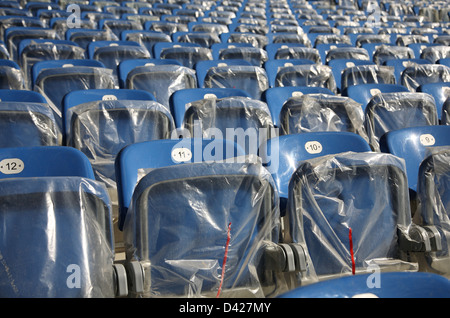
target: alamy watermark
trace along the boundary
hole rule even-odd
[[[81,9],[79,5],[75,4],[71,4],[67,6],[66,11],[71,13],[67,19],[67,24],[68,28],[80,28],[81,26]]]

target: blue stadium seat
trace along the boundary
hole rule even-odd
[[[131,30],[121,32],[121,40],[126,41],[131,41],[136,42],[145,47],[151,55],[152,58],[154,58],[153,51],[155,44],[159,42],[172,42],[172,41],[169,35],[162,33],[153,31]]]
[[[246,97],[235,96],[218,99],[213,99],[207,98],[192,102],[186,111],[184,116],[183,127],[191,137],[201,138],[196,134],[201,133],[203,138],[217,138],[218,134],[222,138],[235,140],[245,150],[248,155],[257,155],[259,145],[274,134],[273,129],[272,117],[266,103],[259,100],[253,99]]]
[[[239,47],[235,48],[227,48],[220,51],[219,56],[219,60],[224,60],[237,59],[249,61],[252,65],[261,67],[269,60],[267,52],[263,48],[247,47]]]
[[[103,182],[110,191],[112,201],[115,202],[116,184],[115,178],[114,161],[117,154],[122,148],[132,143],[157,139],[165,139],[170,138],[174,125],[171,114],[166,107],[153,100],[126,100],[102,100],[85,103],[64,109],[66,123],[65,127],[66,145],[80,150],[88,157],[91,162],[97,180]]]
[[[115,81],[111,70],[105,68],[101,62],[90,60],[59,60],[55,61],[44,61],[38,62],[33,66],[32,71],[34,82],[34,90],[40,93],[45,97],[53,112],[58,123],[58,127],[62,129],[62,120],[63,116],[62,111],[63,104],[63,99],[66,94],[72,91],[86,89],[111,89],[115,87]],[[98,65],[96,66],[88,66],[90,65]]]
[[[205,76],[204,83],[204,88],[238,88],[244,90],[254,99],[260,99],[262,93],[269,88],[269,84],[267,74],[263,68],[254,66],[236,65],[229,65],[227,66],[219,66],[210,68]]]
[[[101,30],[108,30],[115,34],[119,39],[121,35],[122,31],[135,30],[143,30],[143,25],[138,21],[129,20],[123,19],[100,19],[98,22],[98,28]]]
[[[114,245],[112,227],[112,210],[108,194],[102,185],[92,179],[92,169],[87,158],[75,149],[67,147],[40,147],[2,149],[0,152],[1,164],[0,184],[2,200],[1,223],[5,228],[0,243],[2,250],[2,259],[9,265],[0,269],[0,292],[4,297],[23,298],[55,298],[78,297],[110,298],[127,295],[127,280],[124,265],[114,264]],[[81,270],[86,279],[78,280],[70,274],[79,275]],[[16,238],[20,232],[20,239]]]
[[[231,48],[246,47],[254,47],[249,43],[214,43],[216,44],[212,44],[210,48],[211,48],[213,57],[213,60],[218,60],[220,55],[220,52],[225,49]]]
[[[342,92],[342,83],[341,85],[342,75],[343,71],[348,68],[360,65],[375,65],[375,63],[371,61],[364,60],[346,59],[335,59],[328,62],[328,66],[330,66],[336,83],[337,92]]]
[[[276,59],[278,51],[287,49],[293,47],[301,47],[306,48],[307,46],[297,43],[269,43],[264,48],[268,54],[268,56],[269,60]]]
[[[297,65],[281,67],[278,71],[276,76],[275,83],[275,87],[296,86],[324,87],[327,88],[336,94],[336,85],[334,77],[330,66],[324,65],[320,65],[312,64],[310,65]]]
[[[18,49],[18,53],[19,63],[23,72],[28,89],[32,89],[32,73],[31,71],[34,64],[40,61],[51,60],[83,59],[85,58],[85,50],[77,45],[75,42],[64,40],[33,39],[25,39],[20,42]]]
[[[91,42],[96,41],[115,41],[120,40],[115,34],[108,30],[88,29],[69,28],[66,33],[66,40],[72,41],[78,44],[82,48],[86,49]]]
[[[278,59],[303,59],[311,61],[314,64],[322,64],[323,60],[322,60],[319,52],[316,48],[312,48],[299,46],[282,46],[278,48],[273,59],[277,60]]]
[[[155,44],[154,48],[155,52],[155,57],[158,57],[161,59],[170,59],[179,61],[182,65],[189,68],[194,69],[196,64],[200,61],[209,60],[213,59],[211,50],[212,49],[198,46],[187,46],[185,45],[190,43],[161,43],[164,44],[173,44],[173,47],[168,47],[161,50],[159,57],[157,54],[157,50],[158,44]],[[179,45],[184,44],[185,46],[181,46]]]
[[[18,52],[19,46],[20,41],[26,39],[59,39],[59,36],[54,29],[32,27],[11,27],[5,30],[5,44],[6,44],[11,58],[15,61],[19,60]]]
[[[428,147],[450,146],[450,127],[443,125],[432,125],[430,126],[418,126],[394,130],[386,133],[380,139],[380,149],[381,151],[390,153],[405,160],[409,188],[415,193],[417,189],[417,184],[419,167],[425,156]]]
[[[142,90],[150,92],[156,99],[161,104],[170,109],[170,96],[176,91],[182,89],[197,88],[197,80],[195,71],[187,67],[177,65],[170,64],[166,65],[138,66],[132,69],[126,76],[125,88]]]
[[[15,62],[11,60],[0,60],[0,89],[24,90],[25,86],[25,79],[22,70],[19,65]]]
[[[402,73],[401,78],[401,83],[399,84],[406,86],[409,90],[413,92],[417,90],[417,88],[424,84],[429,83],[450,82],[450,69],[448,66],[437,64],[424,64],[420,65],[417,65],[406,67]]]
[[[450,298],[449,292],[450,288],[448,279],[440,275],[430,273],[412,272],[393,272],[391,273],[380,273],[379,276],[372,274],[364,274],[348,277],[337,278],[297,288],[293,290],[280,295],[279,298],[385,298],[393,299],[416,298],[420,299],[429,298]],[[368,282],[372,283],[370,286]]]
[[[407,67],[412,66],[416,64],[432,64],[427,60],[426,60],[418,58],[415,58],[411,59],[391,59],[386,61],[385,65],[388,66],[394,67],[394,71],[397,83],[401,85],[401,77],[402,73]]]
[[[279,119],[280,135],[285,135],[303,133],[326,131],[344,131],[356,133],[368,140],[363,124],[364,118],[361,106],[351,99],[347,97],[324,94],[311,94],[307,95],[292,97],[285,102],[279,114]]]
[[[234,65],[241,65],[252,66],[252,63],[246,60],[240,59],[234,59],[226,60],[215,59],[211,60],[206,60],[197,62],[195,66],[195,69],[198,82],[198,87],[203,88],[204,88],[204,82],[206,75],[210,69],[210,68],[214,67]]]
[[[346,96],[350,97],[355,101],[361,104],[364,112],[367,105],[373,96],[380,93],[399,92],[410,92],[407,88],[401,85],[397,84],[386,84],[377,83],[373,84],[362,84],[352,85],[346,88]]]
[[[45,103],[40,103],[25,101],[2,101],[0,104],[0,127],[2,132],[0,140],[0,145],[2,148],[13,147],[38,146],[54,146],[61,143],[60,132],[57,122],[49,106]]]
[[[436,107],[432,96],[424,93],[402,92],[395,92],[393,93],[381,93],[374,96],[370,101],[366,107],[364,124],[368,135],[370,144],[374,150],[379,150],[379,142],[381,137],[386,133],[390,131],[409,127],[435,125],[439,124]]]
[[[124,235],[128,238],[130,259],[137,261],[145,272],[145,286],[141,295],[179,296],[234,297],[263,297],[277,294],[277,289],[282,285],[280,275],[274,278],[269,255],[276,254],[282,257],[283,247],[278,244],[279,230],[279,211],[277,206],[278,200],[274,185],[267,171],[259,163],[216,163],[198,162],[160,168],[153,170],[140,179],[134,190],[124,227]],[[298,257],[299,266],[290,270],[299,273],[305,260]],[[274,261],[279,268],[285,266],[285,262]],[[153,265],[150,267],[144,265],[148,261]],[[165,209],[157,208],[163,204]],[[145,231],[137,230],[144,227]]]
[[[449,242],[449,223],[448,219],[449,213],[448,195],[449,183],[449,174],[448,163],[450,151],[448,146],[436,147],[429,148],[419,168],[418,185],[417,189],[420,205],[418,212],[425,228],[431,229],[435,233],[435,246],[437,252],[425,253],[424,257],[426,262],[423,270],[437,273],[446,277],[450,274],[449,259],[450,255]]]
[[[329,65],[329,61],[337,59],[354,60],[361,60],[370,61],[370,58],[368,53],[366,49],[353,47],[347,47],[343,46],[345,47],[338,47],[330,49],[327,53],[325,58],[324,63]]]
[[[190,89],[184,89],[176,91],[171,95],[170,104],[171,112],[174,118],[175,124],[177,128],[181,128],[183,123],[184,115],[189,103],[207,98],[221,98],[237,96],[248,97],[250,98],[249,94],[244,91],[240,89],[226,88],[194,88]]]
[[[379,272],[390,271],[418,271],[418,263],[409,260],[408,252],[424,252],[432,250],[429,235],[416,236],[414,231],[422,229],[411,221],[407,181],[403,161],[393,155],[373,152],[346,152],[304,161],[295,172],[289,184],[287,223],[286,240],[306,245],[309,256],[319,281],[350,275],[370,273],[374,270]]]
[[[221,43],[219,35],[215,33],[203,32],[180,31],[182,32],[176,32],[171,35],[173,43],[194,43],[206,48],[210,48],[212,44]]]
[[[297,65],[308,65],[315,64],[312,60],[308,59],[272,59],[274,60],[269,60],[264,64],[264,68],[266,71],[269,81],[270,88],[276,87],[276,81],[278,73],[280,69],[285,67]]]
[[[290,97],[301,96],[305,94],[324,94],[335,95],[332,91],[327,88],[322,87],[292,86],[287,86],[285,87],[276,87],[270,88],[265,91],[262,96],[262,100],[266,102],[268,106],[272,116],[273,122],[275,126],[279,127],[279,116],[283,105]]]
[[[118,72],[119,84],[120,88],[126,88],[126,80],[129,72],[135,68],[139,66],[143,66],[166,65],[176,65],[181,66],[180,62],[176,60],[166,59],[131,59],[129,60],[125,60],[120,63],[118,67]]]
[[[444,103],[450,95],[450,82],[441,82],[437,83],[427,83],[423,84],[417,88],[417,92],[421,92],[426,93],[432,96],[433,96],[437,110],[438,114],[438,118],[441,119],[442,117],[442,110]]]
[[[130,207],[134,188],[142,176],[154,169],[174,165],[194,162],[211,161],[221,161],[227,159],[236,158],[246,155],[240,146],[232,141],[216,139],[198,139],[184,138],[182,139],[163,139],[136,143],[126,146],[118,153],[115,165],[116,172],[119,204],[119,227],[122,231],[127,211]]]
[[[350,151],[359,152],[364,152],[371,151],[369,144],[360,136],[354,133],[348,132],[311,132],[306,134],[300,134],[284,135],[269,139],[260,149],[259,155],[262,159],[263,164],[271,174],[277,187],[280,198],[280,212],[282,217],[285,214],[288,195],[289,182],[293,174],[302,161],[326,155]]]
[[[381,83],[384,84],[396,84],[395,74],[393,68],[388,66],[370,65],[357,65],[352,67],[348,67],[343,70],[341,77],[341,94],[346,96],[346,88],[352,85],[363,84]]]

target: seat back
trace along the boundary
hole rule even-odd
[[[438,114],[438,118],[441,119],[442,117],[442,110],[444,103],[450,95],[450,82],[440,82],[438,83],[427,83],[422,85],[417,88],[417,91],[420,92],[426,93],[430,95],[434,98]]]
[[[330,67],[326,65],[294,65],[280,68],[277,74],[275,81],[275,87],[296,86],[300,86],[323,87],[327,88],[335,93],[336,91],[336,85],[334,77]]]
[[[361,104],[364,112],[365,109],[370,100],[377,94],[381,93],[398,92],[408,92],[409,90],[405,87],[401,85],[397,84],[391,84],[374,83],[370,84],[362,84],[352,85],[346,88],[346,96],[350,97],[355,101]]]
[[[347,131],[359,134],[367,139],[367,136],[364,130],[363,123],[363,113],[360,105],[354,101],[347,97],[321,94],[313,94],[296,97],[292,97],[286,101],[281,110],[279,115],[280,135],[284,135],[300,133],[324,131]]]
[[[417,90],[417,88],[424,84],[429,83],[450,82],[450,68],[444,65],[436,64],[423,64],[421,65],[417,65],[406,67],[402,73],[401,78],[401,84],[407,87],[411,91],[413,92]]]
[[[422,59],[418,58],[410,58],[408,59],[390,59],[385,62],[385,65],[388,66],[394,67],[394,71],[397,83],[401,85],[401,76],[404,69],[410,66],[412,66],[416,64],[429,64],[431,63],[427,60]]]
[[[302,161],[326,155],[350,151],[359,152],[363,152],[372,151],[367,141],[357,134],[349,132],[311,132],[306,134],[300,134],[284,135],[267,140],[267,142],[261,146],[259,154],[264,165],[271,174],[277,186],[280,198],[280,212],[282,217],[286,211],[286,207],[288,195],[289,182],[293,174]]]
[[[103,186],[92,179],[69,176],[62,177],[18,178],[4,179],[0,181],[2,208],[0,214],[0,222],[4,228],[0,244],[2,251],[2,260],[9,265],[0,269],[0,293],[5,297],[40,297],[45,298],[84,297],[114,297],[115,293],[113,261],[114,251],[112,236],[112,212],[108,196]],[[70,274],[81,272],[85,278],[80,282],[70,280]],[[20,240],[16,237],[20,232]]]
[[[384,84],[396,84],[395,74],[393,68],[388,66],[370,65],[360,65],[356,66],[350,67],[344,69],[341,76],[341,94],[346,96],[346,88],[352,85],[363,84],[381,83]]]
[[[133,209],[128,211],[129,218],[125,224],[124,232],[129,236],[130,253],[144,264],[149,261],[153,265],[144,269],[147,282],[144,294],[152,295],[181,296],[194,295],[244,297],[264,297],[263,282],[260,277],[261,249],[267,244],[278,241],[279,229],[279,215],[277,205],[278,198],[269,174],[258,163],[212,163],[200,162],[166,167],[153,170],[140,180],[134,191],[131,205]],[[226,251],[226,270],[225,265],[224,247]]]
[[[159,103],[170,109],[170,97],[176,90],[195,88],[197,87],[197,79],[194,70],[191,69],[184,66],[170,64],[168,65],[138,66],[132,69],[127,75],[125,88],[132,89],[144,90],[151,93]]]
[[[411,222],[407,181],[403,161],[393,155],[370,152],[362,153],[348,152],[339,154],[321,157],[303,162],[296,171],[290,181],[288,201],[289,235],[293,242],[305,242],[317,275],[320,280],[370,271],[374,267],[381,271],[417,271],[418,267],[416,263],[408,262],[406,256],[401,253],[398,237],[399,233],[408,233]]]
[[[142,177],[153,169],[186,163],[208,161],[221,161],[233,158],[238,158],[246,154],[239,145],[232,141],[216,139],[198,139],[184,138],[182,139],[171,139],[157,140],[135,143],[127,146],[122,149],[117,156],[115,167],[116,171],[117,181],[119,209],[119,226],[122,230],[128,209],[129,209],[134,189],[137,184]]]
[[[262,92],[269,88],[268,78],[264,68],[253,66],[231,65],[226,66],[211,67],[204,78],[204,88],[238,88],[244,90],[254,99],[260,99]]]
[[[250,97],[246,92],[240,89],[228,88],[194,88],[188,89],[179,90],[173,93],[171,97],[171,112],[173,115],[176,127],[181,129],[185,113],[188,108],[190,103],[208,98],[213,98],[218,99],[235,96]]]
[[[426,261],[427,267],[431,271],[447,277],[450,275],[449,261],[450,257],[449,212],[450,211],[448,198],[449,192],[449,180],[450,172],[448,168],[449,153],[450,146],[438,146],[429,148],[419,168],[418,186],[417,188],[420,205],[418,211],[420,214],[420,218],[425,226],[434,226],[438,233],[435,238],[440,242],[441,249],[435,253],[426,253],[425,257]]]
[[[109,188],[115,189],[116,185],[115,180],[114,161],[117,154],[124,147],[133,143],[144,141],[169,138],[174,127],[172,116],[165,106],[151,100],[101,100],[78,105],[67,109],[65,114],[67,118],[66,132],[67,145],[71,146],[82,151],[91,161],[97,180],[103,181]]]
[[[333,59],[328,62],[328,64],[331,68],[336,84],[337,92],[342,92],[342,83],[341,85],[342,75],[343,71],[347,68],[356,66],[361,65],[375,65],[375,63],[371,61],[366,60],[344,59]]]
[[[204,81],[207,74],[211,67],[219,67],[235,65],[250,66],[252,65],[251,62],[241,59],[237,59],[223,60],[215,59],[213,60],[205,60],[197,62],[195,66],[195,69],[198,82],[198,87],[200,88],[204,88]]]
[[[335,95],[332,91],[327,88],[321,87],[311,87],[289,86],[284,87],[273,87],[268,89],[263,93],[262,98],[267,104],[271,113],[274,125],[279,127],[279,118],[280,112],[284,103],[291,97],[300,96],[307,94],[324,94]]]
[[[0,114],[0,127],[2,132],[0,140],[0,145],[2,148],[13,147],[38,146],[54,146],[61,143],[60,132],[58,125],[53,113],[49,108],[47,104],[31,102],[6,102],[0,102],[1,107]]]
[[[395,92],[393,93],[383,93],[375,95],[370,101],[366,107],[364,125],[369,137],[369,141],[374,150],[379,150],[379,140],[381,136],[390,131],[408,127],[434,125],[439,124],[438,120],[436,107],[434,103],[434,99],[429,95],[424,93],[402,92]]]
[[[249,154],[257,155],[259,145],[273,135],[273,125],[270,113],[266,104],[261,101],[244,97],[232,97],[217,99],[210,99],[208,98],[197,101],[191,103],[184,116],[183,128],[187,130],[191,136],[200,137],[195,134],[201,134],[205,138],[211,138],[220,136],[225,139],[236,140],[239,145]]]
[[[417,182],[419,167],[425,156],[428,147],[450,146],[450,127],[442,125],[433,125],[431,126],[422,126],[405,128],[391,131],[383,135],[380,139],[380,149],[384,152],[388,152],[405,160],[409,188],[415,192],[417,189]]]

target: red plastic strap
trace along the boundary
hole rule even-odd
[[[349,232],[350,250],[352,266],[352,274],[355,275],[355,262],[353,249],[353,245],[352,230],[353,229],[349,228]]]
[[[231,221],[228,226],[227,237],[227,241],[226,243],[224,256],[222,269],[221,280],[218,291],[216,297],[217,298],[221,297],[220,296],[221,291],[225,273],[225,269],[227,258],[229,245],[231,238]]]

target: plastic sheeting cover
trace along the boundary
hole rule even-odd
[[[86,103],[70,108],[67,112],[66,127],[67,143],[83,152],[91,161],[97,180],[103,181],[110,188],[115,188],[115,176],[114,163],[117,153],[124,147],[132,143],[152,140],[169,138],[173,128],[175,127],[170,112],[162,105],[154,101],[111,100],[113,101],[98,101]]]
[[[135,189],[131,206],[127,214],[124,231],[128,259],[138,259],[144,267],[146,276],[144,297],[180,296],[187,297],[216,297],[221,286],[220,297],[265,297],[268,288],[270,294],[274,287],[270,285],[264,286],[269,281],[261,281],[265,271],[261,268],[261,253],[265,246],[278,242],[279,228],[278,198],[270,174],[259,163],[215,163],[193,163],[155,169],[141,179]],[[227,252],[226,264],[222,261]]]
[[[320,157],[303,162],[294,174],[289,185],[288,219],[290,239],[296,242],[306,242],[316,273],[320,279],[352,274],[353,264],[356,273],[361,273],[376,268],[383,271],[417,271],[418,265],[404,260],[398,245],[398,231],[403,232],[407,237],[412,223],[409,208],[409,196],[403,160],[389,154],[375,153],[357,153],[350,152],[340,154]]]
[[[434,99],[431,95],[424,93],[402,92],[394,93],[381,93],[376,95],[371,99],[366,107],[364,126],[369,138],[369,142],[371,146],[375,151],[379,151],[379,141],[382,135],[392,130],[416,126],[435,125],[439,124],[436,106],[435,107]]]
[[[364,129],[364,115],[360,104],[347,97],[339,96],[333,96],[322,94],[309,94],[296,97],[289,98],[282,107],[279,117],[280,127],[280,135],[312,132],[315,131],[347,131],[356,133],[368,141],[368,137]]]
[[[430,253],[426,255],[427,260],[430,266],[440,274],[450,277],[450,191],[450,146],[444,146],[442,147],[434,147],[428,148],[425,158],[420,166],[418,186],[419,203],[418,210],[419,217],[424,225],[434,225],[440,233],[441,237],[442,250],[437,252]]]
[[[77,177],[45,177],[41,178],[19,178],[5,179],[0,182],[0,222],[2,230],[0,244],[0,297],[49,297],[53,298],[76,297],[114,297],[113,265],[113,243],[111,235],[112,226],[111,219],[111,208],[105,189],[95,181]]]

